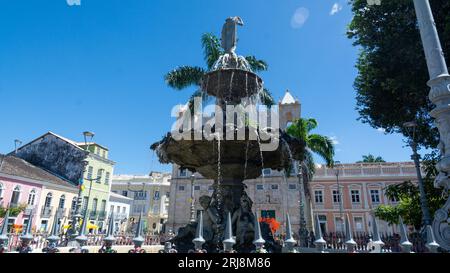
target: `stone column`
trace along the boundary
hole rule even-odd
[[[439,172],[434,183],[437,188],[441,187],[447,189],[450,187],[450,180],[449,176],[450,170],[450,78],[444,56],[433,17],[430,5],[428,0],[414,0],[414,4],[418,21],[429,73],[430,81],[427,83],[431,90],[429,94],[429,98],[436,107],[429,113],[435,119],[435,123],[440,133],[440,142],[439,147],[442,154],[442,159],[436,166]],[[438,243],[445,249],[450,250],[450,229],[448,221],[448,213],[450,209],[450,203],[448,199],[445,206],[436,212],[433,224],[433,229]]]

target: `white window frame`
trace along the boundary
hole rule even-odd
[[[34,206],[35,204],[36,193],[36,189],[34,188],[32,188],[29,192],[28,198],[27,200],[27,204],[30,206]]]
[[[264,184],[256,184],[255,188],[256,186],[256,190],[261,191],[259,190],[264,190]],[[260,187],[262,188],[259,188]]]
[[[314,202],[317,204],[323,204],[324,202],[324,191],[321,189],[314,189]],[[318,201],[318,197],[320,197],[320,201]],[[319,195],[317,194],[318,192],[319,194]]]
[[[381,194],[379,189],[369,189],[370,198],[372,203],[375,204],[380,204],[381,202]],[[376,201],[374,201],[374,197],[376,197],[379,199]],[[373,194],[373,192],[377,191],[376,195]]]
[[[340,204],[342,201],[342,191],[341,191],[337,189],[332,189],[332,198],[333,204]],[[340,200],[335,201],[335,197],[336,197]]]
[[[350,189],[350,195],[351,203],[354,204],[361,204],[361,190],[359,189],[354,188]],[[358,201],[354,201],[353,199],[354,194],[353,193],[354,191],[359,193],[356,195],[355,193],[355,196],[358,196]]]

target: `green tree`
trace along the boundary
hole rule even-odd
[[[181,90],[191,86],[194,86],[198,88],[193,94],[189,102],[191,108],[193,105],[193,98],[203,96],[202,100],[207,100],[208,96],[200,90],[201,80],[205,74],[211,71],[214,64],[224,52],[220,45],[220,39],[213,34],[207,33],[202,35],[201,42],[202,43],[204,59],[206,63],[206,68],[195,66],[181,66],[176,68],[165,75],[165,82],[171,87],[177,90]],[[244,58],[248,61],[253,72],[265,71],[269,68],[266,62],[258,59],[254,56],[248,56]],[[261,102],[265,105],[270,106],[276,104],[270,93],[270,91],[264,88],[260,95]]]
[[[374,155],[370,154],[366,155],[362,155],[363,159],[364,160],[356,162],[359,163],[370,163],[387,162],[380,156],[375,157]]]
[[[10,214],[8,215],[11,217],[16,217],[22,212],[26,209],[27,205],[25,204],[21,204],[18,206],[13,207],[9,208],[6,208],[0,207],[0,218],[4,218],[8,209],[9,209]]]
[[[419,145],[429,148],[437,147],[438,133],[429,114],[433,106],[428,99],[429,88],[426,84],[429,78],[414,7],[412,0],[383,1],[381,5],[368,5],[367,0],[351,0],[353,18],[348,27],[348,37],[354,41],[354,45],[360,47],[360,52],[356,67],[359,71],[354,84],[357,93],[356,97],[357,103],[356,109],[359,113],[359,120],[375,128],[383,128],[388,133],[406,133],[402,127],[403,122],[414,120],[419,124],[416,134]],[[430,0],[437,27],[447,62],[450,63],[450,0]]]
[[[387,197],[392,200],[397,200],[398,203],[394,205],[381,205],[375,209],[375,215],[379,218],[386,221],[391,224],[398,224],[399,217],[401,216],[405,224],[412,225],[418,230],[420,230],[422,223],[422,214],[420,198],[420,193],[417,184],[410,181],[405,181],[405,182],[388,186],[385,191]],[[435,153],[427,156],[423,163],[425,174],[424,183],[427,201],[430,212],[433,215],[436,210],[443,206],[446,200],[446,196],[443,194],[442,189],[436,189],[433,184],[434,179],[437,173],[435,166],[438,158]]]
[[[304,140],[306,145],[305,150],[304,158],[300,163],[302,167],[306,172],[308,179],[311,180],[315,172],[315,165],[313,157],[313,153],[318,155],[325,160],[327,166],[333,166],[334,162],[334,147],[332,139],[326,136],[321,135],[317,134],[311,134],[311,131],[317,128],[318,124],[316,120],[311,118],[307,119],[301,118],[295,121],[294,121],[292,125],[287,128],[286,132],[290,135],[298,139]]]

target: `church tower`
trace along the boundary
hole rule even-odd
[[[301,105],[298,100],[293,97],[289,90],[286,90],[285,94],[283,98],[279,103],[279,123],[280,129],[284,130],[294,121],[300,118],[301,116]]]

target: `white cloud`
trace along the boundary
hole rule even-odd
[[[296,10],[291,19],[291,24],[292,28],[300,28],[304,25],[307,20],[309,16],[309,11],[307,8],[301,7]]]
[[[330,12],[330,15],[334,15],[342,10],[343,6],[338,3],[334,3]]]
[[[336,136],[332,136],[330,137],[329,137],[333,144],[334,145],[339,145],[340,143]]]
[[[377,131],[381,133],[385,133],[387,131],[383,128],[377,128]]]
[[[80,6],[81,4],[81,0],[66,0],[67,4],[70,6],[75,6],[73,5]]]

